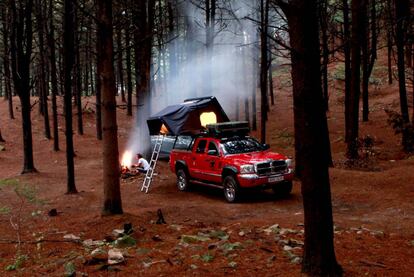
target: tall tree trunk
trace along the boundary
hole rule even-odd
[[[132,116],[132,95],[133,91],[132,78],[131,55],[130,34],[130,27],[128,23],[128,27],[125,31],[126,54],[126,64],[127,84],[127,114],[128,116]]]
[[[5,84],[5,93],[7,97],[8,102],[9,118],[14,120],[13,101],[13,97],[12,88],[11,84],[12,78],[10,70],[10,50],[9,45],[10,45],[9,41],[10,19],[11,19],[10,15],[10,11],[8,8],[4,7],[2,11],[3,21],[3,46],[4,51],[3,60]]]
[[[400,0],[395,2],[396,28],[396,38],[397,54],[398,76],[399,87],[400,105],[401,112],[402,118],[405,124],[410,123],[409,117],[405,75],[405,62],[404,58],[405,32],[407,31],[407,27],[409,23],[409,14],[410,6],[408,0]],[[405,130],[403,130],[402,135],[402,144],[405,151],[409,151],[410,147],[409,142],[409,133]]]
[[[392,39],[394,31],[393,25],[392,8],[392,0],[387,0],[387,21],[388,19],[387,26],[388,24],[387,33],[387,59],[388,79],[388,84],[392,86],[392,63],[391,65],[392,59]]]
[[[77,193],[75,182],[74,169],[74,153],[73,138],[72,115],[72,105],[71,101],[72,97],[72,81],[71,77],[72,75],[75,55],[74,52],[74,24],[73,20],[74,16],[74,0],[64,0],[64,17],[63,28],[64,54],[63,58],[64,70],[64,100],[65,122],[66,148],[67,174],[67,194]]]
[[[370,44],[370,48],[368,48],[368,42],[364,39],[363,46],[363,85],[362,89],[363,101],[363,121],[368,121],[369,109],[369,99],[368,90],[369,80],[372,73],[376,58],[377,58],[377,42],[378,38],[377,31],[378,26],[377,25],[376,4],[376,0],[370,0],[370,16],[366,15],[366,18],[370,18],[370,24],[368,27],[368,20],[366,20],[366,37],[371,38]]]
[[[364,15],[366,15],[366,0],[352,0],[352,26],[351,49],[351,82],[349,102],[349,129],[347,130],[349,139],[347,143],[347,156],[350,160],[354,160],[358,158],[358,147],[359,125],[359,112],[360,90],[360,76],[361,54],[361,44],[365,37]]]
[[[113,59],[114,59],[113,46],[112,13],[112,0],[102,0],[97,2],[97,16],[98,20],[97,43],[98,47],[97,58],[98,77],[101,81],[102,106],[103,106],[102,114],[103,118],[103,174],[104,196],[103,208],[102,213],[106,215],[111,214],[123,214],[119,179],[120,175],[120,171],[118,145],[116,115],[116,89]]]
[[[345,83],[345,92],[344,90],[345,100],[345,142],[348,142],[350,140],[349,135],[350,123],[351,119],[350,114],[351,106],[350,101],[351,79],[351,53],[350,49],[351,49],[350,43],[351,37],[350,33],[349,10],[348,0],[342,0],[343,8],[343,16],[344,20],[343,27],[343,47],[344,51]]]
[[[170,42],[169,47],[169,74],[170,81],[175,79],[176,78],[178,73],[177,48],[176,38],[175,37],[177,34],[176,28],[178,28],[178,24],[174,24],[174,20],[178,20],[178,15],[174,15],[174,11],[172,2],[169,0],[167,4],[168,16],[168,20],[169,38]],[[169,98],[169,96],[166,97]]]
[[[260,30],[261,42],[261,53],[260,76],[261,103],[261,143],[265,144],[266,140],[266,127],[268,108],[267,86],[268,62],[268,53],[267,32],[268,20],[269,0],[261,0],[261,25]]]
[[[38,0],[36,2],[36,16],[38,36],[39,56],[40,69],[39,80],[38,79],[39,85],[39,90],[41,99],[42,111],[44,122],[44,134],[47,139],[51,139],[50,125],[49,120],[48,104],[47,100],[48,96],[48,88],[46,80],[46,61],[45,57],[44,36],[45,24],[44,22],[45,20],[43,8],[45,4]]]
[[[330,110],[329,109],[329,103],[328,80],[328,69],[329,57],[328,34],[328,5],[327,0],[324,0],[319,2],[319,20],[321,37],[322,51],[322,65],[321,69],[322,73],[322,87],[325,106],[326,111]]]
[[[12,20],[11,42],[12,72],[15,90],[19,97],[21,104],[21,110],[23,134],[24,161],[22,174],[34,172],[37,172],[34,166],[31,115],[30,90],[30,68],[32,49],[33,32],[32,29],[32,20],[33,0],[26,0],[19,3],[11,0]]]
[[[369,83],[369,74],[368,70],[369,66],[369,56],[368,43],[367,39],[363,39],[361,42],[362,64],[362,121],[366,122],[367,120],[368,122],[369,110],[369,102],[368,104],[369,98],[369,93],[368,89]],[[368,24],[367,13],[362,16],[364,23],[364,37],[366,38],[370,36],[370,32],[368,30]]]
[[[118,51],[117,61],[118,77],[119,81],[118,79],[120,89],[122,102],[125,103],[126,101],[125,96],[124,83],[123,64],[123,55],[122,36],[122,29],[121,29],[116,33],[117,43],[117,53]]]
[[[54,151],[59,151],[59,139],[58,120],[57,105],[57,101],[56,97],[58,93],[58,85],[56,63],[56,51],[55,47],[54,22],[53,18],[54,18],[53,14],[54,0],[49,0],[49,14],[48,12],[49,20],[49,26],[48,43],[50,58],[50,72],[51,84],[52,106],[53,128],[53,138],[54,142],[53,147]]]
[[[96,122],[96,131],[97,139],[101,141],[103,137],[102,132],[102,102],[101,98],[102,80],[101,81],[99,74],[98,69],[96,66],[95,78],[96,88],[95,92],[96,104],[96,118],[95,116]],[[100,43],[97,38],[96,43],[96,50],[98,54],[101,48],[101,47]],[[97,22],[97,27],[98,29],[99,25]]]
[[[248,73],[246,61],[247,57],[247,47],[245,46],[242,51],[242,66],[244,74],[243,73],[244,77],[243,79],[244,81],[244,86],[246,89],[247,90],[249,88]],[[249,122],[250,127],[251,126],[250,117],[249,102],[249,98],[247,94],[243,96],[244,98],[244,109],[245,121]]]
[[[212,84],[214,79],[213,76],[214,72],[213,71],[212,62],[214,42],[215,33],[215,29],[214,27],[216,23],[215,15],[216,13],[216,0],[205,0],[206,18],[206,53],[205,51],[206,58],[206,62],[207,66],[205,79],[204,84],[205,90],[204,95],[212,95],[213,91],[211,90],[213,89]]]
[[[257,106],[256,102],[257,96],[257,89],[259,85],[260,78],[259,77],[259,59],[260,53],[258,44],[253,44],[252,49],[252,64],[253,68],[252,81],[253,86],[252,87],[252,130],[255,131],[257,130]],[[258,42],[260,38],[259,32],[256,32],[256,42]]]
[[[269,58],[269,64],[268,75],[268,79],[269,85],[268,83],[269,89],[270,104],[273,106],[275,104],[274,97],[273,79],[272,73],[272,58]],[[271,53],[269,50],[269,55],[271,55]],[[268,106],[269,108],[269,105]]]
[[[82,26],[82,22],[79,22],[79,17],[78,12],[75,8],[74,23],[74,39],[76,47],[75,50],[75,62],[73,84],[75,95],[76,106],[77,112],[77,131],[79,135],[83,135],[84,131],[83,130],[83,120],[82,99],[82,91],[81,78],[82,74],[81,69],[80,50],[80,46],[81,38],[80,29]]]
[[[141,151],[144,155],[148,154],[150,150],[149,135],[146,125],[146,120],[150,113],[150,108],[151,60],[151,54],[153,34],[152,35],[154,15],[154,6],[155,0],[148,0],[148,2],[144,1],[137,2],[137,10],[135,18],[136,32],[134,33],[135,49],[135,64],[137,108],[137,125],[139,132],[139,140],[141,145]]]
[[[291,52],[294,107],[295,147],[297,168],[302,184],[301,188],[303,197],[305,230],[305,241],[302,267],[302,271],[312,276],[342,276],[342,270],[336,260],[333,239],[333,223],[330,186],[328,167],[329,162],[326,144],[326,139],[328,135],[327,122],[324,105],[323,94],[321,84],[319,39],[317,9],[317,0],[291,0],[288,6],[284,8],[288,21],[291,48],[295,50]]]

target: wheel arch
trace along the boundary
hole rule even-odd
[[[188,174],[188,168],[186,162],[182,160],[177,160],[175,164],[175,172],[176,172],[180,169],[184,169]]]
[[[223,166],[222,175],[222,180],[224,180],[224,178],[230,175],[236,176],[238,172],[237,168],[233,166],[225,166],[224,168]]]

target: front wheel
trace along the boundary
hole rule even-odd
[[[237,202],[239,199],[239,190],[237,182],[233,176],[226,176],[223,181],[223,185],[224,195],[227,201],[227,202],[232,203]]]
[[[183,169],[178,169],[176,173],[177,177],[177,186],[180,191],[187,191],[189,187],[189,180],[186,171]]]

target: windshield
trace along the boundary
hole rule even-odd
[[[252,138],[246,137],[242,138],[232,138],[221,142],[223,143],[224,149],[225,154],[236,154],[254,152],[260,151],[264,150],[264,148],[259,142]]]

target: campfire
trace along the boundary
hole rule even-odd
[[[122,174],[129,173],[132,165],[133,155],[131,151],[127,150],[126,150],[123,155],[121,161],[121,172]]]

